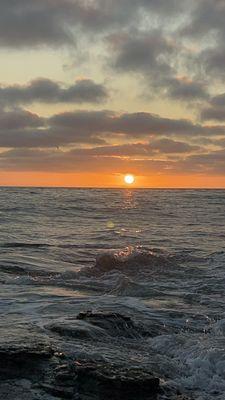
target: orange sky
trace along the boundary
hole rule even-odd
[[[58,173],[54,174],[29,172],[31,173],[21,173],[17,172],[13,173],[6,172],[4,173],[0,173],[0,186],[29,186],[52,187],[124,187],[135,188],[139,187],[154,188],[225,188],[225,178],[221,176],[211,176],[207,177],[195,175],[157,176],[155,175],[147,177],[136,176],[134,184],[129,186],[124,183],[124,175],[86,174],[62,174]]]

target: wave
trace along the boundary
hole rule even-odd
[[[142,272],[150,273],[157,270],[162,270],[165,268],[173,267],[178,265],[175,259],[172,255],[165,253],[156,249],[152,250],[147,250],[137,247],[128,247],[123,250],[116,252],[105,252],[101,254],[96,258],[96,262],[94,266],[86,269],[82,273],[98,276],[115,271],[119,271],[125,274],[136,274]]]
[[[0,247],[7,248],[35,248],[48,247],[52,247],[52,245],[45,243],[34,243],[16,242],[7,243],[4,243],[0,244]]]

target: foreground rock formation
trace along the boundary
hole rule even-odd
[[[80,359],[72,352],[63,352],[55,345],[61,342],[47,340],[45,335],[35,332],[32,327],[26,326],[20,327],[7,337],[2,336],[0,342],[0,400],[6,399],[15,400],[55,400],[59,399],[92,400],[185,400],[185,397],[160,387],[160,379],[149,371],[141,368],[122,366],[121,363],[117,365],[104,361],[85,359]],[[52,335],[62,336],[69,336],[71,340],[77,340],[81,341],[92,340],[92,325],[95,333],[99,330],[104,338],[111,336],[130,339],[139,338],[147,333],[140,326],[135,324],[130,317],[115,313],[93,312],[89,311],[78,314],[70,329],[66,324],[49,324],[48,328]]]

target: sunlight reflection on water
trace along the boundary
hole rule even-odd
[[[123,199],[121,205],[122,209],[135,209],[137,206],[137,202],[135,198],[135,192],[132,190],[127,189],[123,191]]]

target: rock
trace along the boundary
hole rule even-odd
[[[75,399],[84,400],[86,399],[93,400],[155,400],[159,389],[159,379],[153,375],[148,371],[136,368],[124,368],[120,366],[113,366],[108,363],[104,363],[81,361],[70,361],[66,364],[64,364],[55,368],[52,375],[46,377],[45,381],[41,384],[41,388],[51,395],[54,395],[63,399]]]
[[[36,375],[38,370],[42,370],[41,363],[51,358],[53,353],[52,349],[48,346],[41,344],[32,345],[24,344],[24,346],[13,346],[2,348],[0,348],[0,361],[1,359],[0,368],[0,378],[24,378],[28,377],[32,374]]]
[[[148,372],[137,369],[129,369],[118,367],[114,367],[110,365],[97,365],[88,363],[77,367],[76,370],[77,375],[78,391],[80,395],[93,396],[93,399],[106,400],[104,399],[113,400],[145,400],[156,399],[156,396],[159,389],[159,379]]]
[[[21,379],[20,382],[21,387],[26,390],[30,390],[31,388],[32,382],[27,379]]]
[[[192,397],[188,397],[190,396],[181,393],[180,390],[175,390],[174,388],[168,387],[163,387],[165,388],[160,388],[159,394],[160,393],[158,400],[196,400]]]
[[[22,359],[25,360],[30,360],[34,359],[34,360],[42,358],[47,358],[51,357],[54,353],[51,347],[46,345],[37,343],[37,344],[30,346],[25,343],[23,347],[14,345],[16,346],[5,347],[4,349],[0,347],[0,357],[2,361],[8,361],[12,360],[17,361]]]
[[[31,325],[24,325],[19,325],[10,327],[8,333],[0,328],[0,379],[29,379],[30,381],[31,376],[37,377],[42,374],[43,366],[44,364],[48,364],[53,355],[54,352],[49,343],[49,340],[43,335],[36,332]]]
[[[54,322],[45,326],[47,328],[54,333],[56,333],[61,336],[71,337],[72,338],[82,340],[95,340],[104,339],[107,335],[107,334],[104,330],[97,326],[91,325],[90,323],[76,319],[73,320],[71,319],[67,321],[66,320]]]
[[[107,332],[109,336],[114,337],[122,337],[134,339],[139,339],[142,337],[147,335],[147,332],[140,326],[135,325],[135,324],[130,317],[122,315],[118,313],[104,312],[96,312],[88,311],[86,312],[82,312],[78,314],[77,319],[80,320],[85,321],[91,324],[103,329]]]
[[[74,397],[74,389],[73,387],[59,386],[47,384],[44,383],[40,385],[45,391],[45,392],[50,394],[51,395],[59,397],[62,399],[73,399]]]

